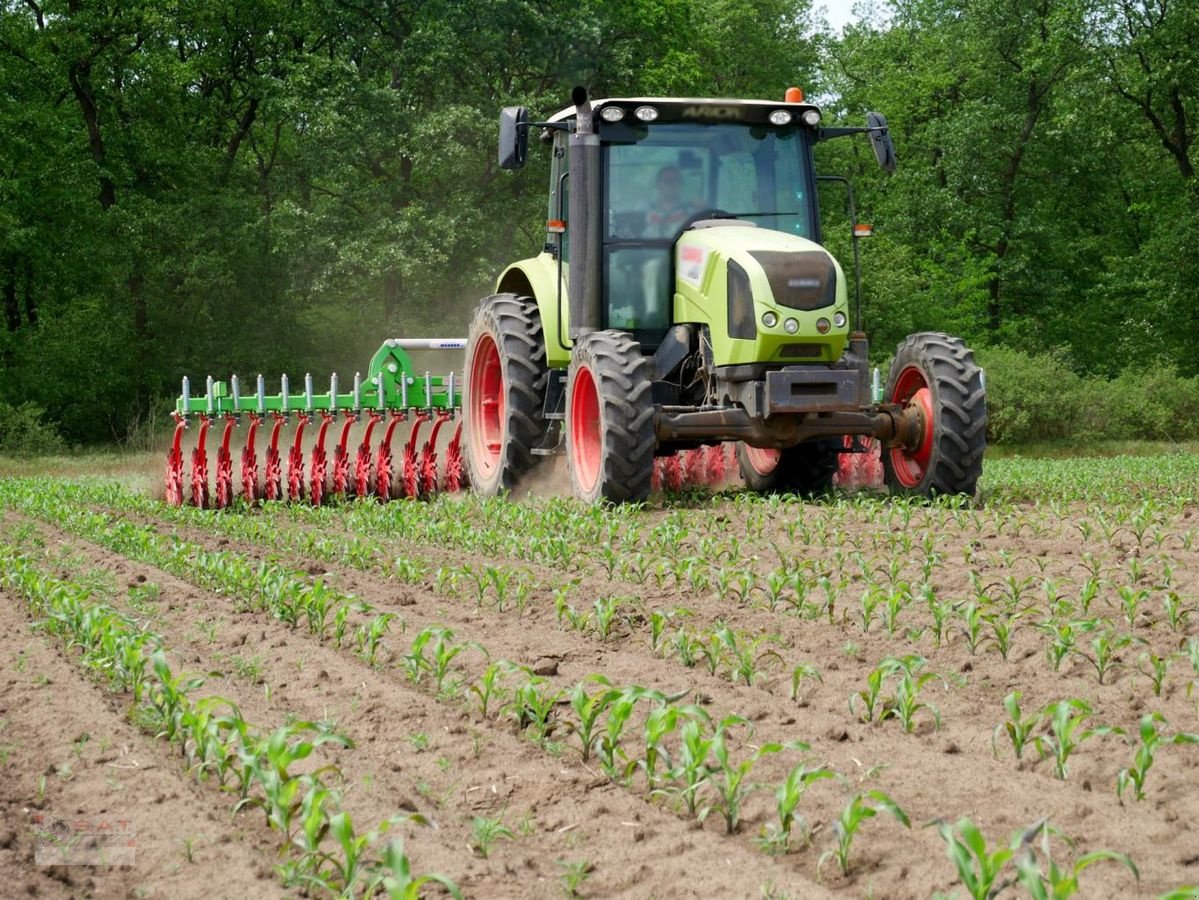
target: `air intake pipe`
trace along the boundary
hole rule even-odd
[[[569,312],[569,337],[574,340],[601,328],[600,268],[602,257],[600,242],[601,216],[601,193],[600,188],[601,166],[600,145],[586,88],[574,87],[571,98],[576,110],[575,128],[569,138]]]

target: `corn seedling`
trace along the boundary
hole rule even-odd
[[[910,828],[910,821],[907,815],[887,793],[877,789],[862,793],[855,793],[834,824],[834,831],[837,841],[836,846],[825,851],[819,859],[817,866],[818,873],[829,858],[836,859],[842,875],[848,875],[850,870],[850,854],[853,842],[862,824],[868,819],[883,813],[889,814],[905,827]]]
[[[471,848],[477,852],[482,858],[487,859],[495,843],[501,840],[510,840],[515,837],[514,833],[503,824],[501,820],[475,816],[472,821],[472,835]]]
[[[1165,735],[1158,731],[1158,725],[1167,723],[1165,719],[1160,713],[1154,712],[1143,716],[1140,722],[1139,731],[1140,742],[1135,749],[1132,764],[1128,767],[1120,770],[1117,776],[1117,795],[1122,801],[1126,788],[1133,787],[1136,801],[1144,800],[1147,796],[1144,787],[1148,772],[1154,762],[1157,751],[1164,745],[1199,744],[1199,734],[1179,732],[1172,735]]]
[[[995,727],[992,738],[993,753],[998,759],[997,738],[1002,731],[1006,733],[1012,745],[1016,758],[1021,759],[1025,748],[1035,730],[1039,727],[1043,720],[1041,713],[1024,718],[1019,703],[1021,693],[1015,690],[1006,695],[1003,702],[1004,707],[1008,714],[1008,720]]]
[[[822,676],[817,668],[810,664],[800,663],[793,667],[790,684],[790,697],[794,702],[799,700],[804,683],[812,681],[823,682]]]
[[[600,718],[609,706],[620,694],[606,677],[600,674],[593,674],[576,684],[571,693],[570,702],[577,721],[575,728],[581,740],[582,759],[586,763],[590,758],[592,745],[595,740]],[[586,694],[585,685],[589,682],[608,688],[607,690],[599,690],[592,694]]]
[[[803,762],[793,767],[786,778],[775,792],[776,809],[779,821],[777,826],[766,832],[763,842],[767,849],[785,853],[790,849],[793,834],[797,828],[805,845],[810,844],[810,832],[806,821],[799,811],[799,805],[807,789],[817,781],[835,778],[837,774],[827,766],[810,767]]]
[[[1053,758],[1055,778],[1064,780],[1067,776],[1069,758],[1083,741],[1094,736],[1108,734],[1124,734],[1122,729],[1106,726],[1083,728],[1084,722],[1093,715],[1091,707],[1082,699],[1068,699],[1049,704],[1041,711],[1049,723],[1049,733],[1035,737],[1034,743],[1042,759],[1048,757]]]
[[[1080,875],[1093,864],[1103,861],[1113,861],[1124,865],[1139,883],[1139,871],[1131,859],[1125,854],[1109,850],[1099,850],[1084,854],[1069,868],[1059,866],[1052,856],[1050,846],[1050,834],[1061,834],[1043,821],[1038,827],[1042,837],[1041,852],[1044,858],[1044,870],[1032,846],[1035,833],[1025,842],[1016,859],[1019,882],[1033,900],[1066,900],[1079,892]]]
[[[1000,879],[1000,873],[1019,848],[1019,838],[1010,846],[989,851],[985,838],[975,824],[968,818],[962,818],[952,825],[940,819],[927,823],[936,826],[941,837],[946,843],[949,857],[954,864],[959,878],[967,893],[974,900],[991,900],[1014,882],[1013,878]]]
[[[455,883],[446,876],[434,873],[417,876],[412,875],[410,862],[404,851],[402,841],[394,840],[388,846],[384,852],[382,860],[372,877],[367,887],[366,896],[371,896],[381,888],[390,900],[420,900],[424,887],[431,883],[440,885],[456,900],[462,900],[461,892]]]

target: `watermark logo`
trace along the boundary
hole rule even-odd
[[[96,866],[126,866],[134,864],[136,852],[136,836],[131,819],[104,815],[96,816],[88,815],[58,816],[51,813],[35,813],[31,819],[35,842],[34,858],[37,865],[54,866],[69,865]]]

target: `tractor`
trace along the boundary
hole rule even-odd
[[[492,496],[513,488],[545,457],[565,450],[573,493],[584,501],[640,501],[650,493],[656,459],[734,441],[740,475],[754,491],[818,491],[830,485],[840,453],[868,453],[880,441],[885,482],[896,494],[974,494],[985,450],[986,408],[983,375],[963,341],[941,333],[915,333],[898,345],[881,398],[873,396],[865,334],[851,328],[848,282],[842,265],[822,246],[813,150],[824,139],[867,134],[880,166],[893,172],[897,162],[884,116],[870,112],[865,128],[823,128],[820,110],[793,87],[782,101],[635,97],[593,100],[576,87],[569,106],[543,122],[532,122],[525,107],[506,107],[500,115],[499,166],[519,170],[527,160],[531,130],[552,152],[545,244],[539,255],[510,264],[476,311],[467,336],[463,407],[463,456],[472,489]]]
[[[302,392],[292,393],[286,374],[270,395],[260,374],[251,390],[208,377],[202,394],[194,394],[186,377],[174,411],[176,426],[164,476],[167,502],[224,507],[236,498],[322,502],[336,496],[419,497],[466,487],[493,497],[520,486],[544,459],[564,452],[574,495],[588,502],[637,502],[647,497],[657,481],[676,488],[683,472],[720,480],[731,450],[745,485],[756,491],[818,492],[831,485],[840,460],[881,456],[882,479],[894,494],[974,494],[982,468],[987,418],[983,375],[963,341],[942,333],[913,333],[898,346],[884,388],[868,367],[868,342],[861,328],[860,277],[852,188],[844,178],[816,175],[813,151],[823,141],[850,135],[867,135],[879,164],[890,173],[897,164],[885,117],[870,112],[863,127],[822,127],[820,109],[791,87],[782,101],[645,97],[593,100],[576,87],[569,106],[543,122],[531,121],[526,107],[503,108],[499,124],[499,166],[513,170],[525,166],[534,130],[551,154],[545,241],[538,255],[510,264],[477,307],[466,338],[387,339],[345,392],[334,373],[325,392],[306,375]],[[844,268],[822,244],[817,185],[823,179],[846,184],[854,233],[854,310]],[[417,372],[408,351],[464,350],[465,369],[443,375]],[[220,429],[212,491],[206,441],[211,428]],[[200,425],[184,472],[184,434],[194,420]],[[247,423],[245,443],[236,461],[230,439]],[[404,433],[404,448],[393,454],[392,437]]]

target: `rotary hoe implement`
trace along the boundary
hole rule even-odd
[[[461,340],[387,340],[347,394],[334,376],[321,394],[306,376],[303,392],[267,394],[261,375],[253,388],[208,379],[201,394],[184,381],[166,473],[167,500],[224,508],[236,498],[322,502],[331,497],[414,498],[464,488],[495,497],[529,482],[550,457],[564,457],[573,495],[587,502],[638,502],[658,488],[722,482],[733,473],[754,492],[818,492],[835,485],[886,487],[902,495],[974,494],[982,471],[987,422],[984,376],[963,340],[940,332],[912,333],[896,347],[886,379],[871,369],[861,307],[859,239],[872,231],[855,217],[852,185],[845,178],[817,173],[814,151],[826,140],[862,134],[885,172],[896,169],[895,151],[884,116],[871,112],[864,127],[824,127],[820,109],[790,87],[781,101],[643,97],[593,100],[577,87],[568,106],[539,123],[522,106],[506,107],[500,115],[498,165],[507,170],[525,166],[534,130],[549,151],[547,220],[540,252],[503,268]],[[844,191],[854,250],[851,277],[824,244],[820,188]],[[407,350],[464,350],[461,374],[418,374]],[[184,432],[196,428],[189,467],[184,460]],[[210,483],[208,447],[216,444],[214,489]],[[232,444],[244,434],[237,476]]]
[[[306,501],[319,506],[332,497],[376,497],[382,499],[427,496],[442,490],[457,491],[465,485],[462,458],[460,377],[453,371],[441,376],[415,372],[408,350],[462,350],[464,339],[399,339],[386,341],[373,357],[366,377],[356,374],[343,394],[337,374],[330,376],[327,389],[317,393],[311,375],[305,375],[302,392],[291,394],[288,375],[281,376],[279,393],[267,394],[263,375],[246,391],[235,374],[227,383],[208,376],[202,392],[193,392],[186,377],[174,413],[176,424],[165,470],[166,502],[224,509],[239,496],[247,503],[263,500]],[[194,429],[195,435],[185,464],[185,438]],[[438,449],[447,431],[451,435],[440,454]],[[397,446],[397,429],[408,432]],[[210,468],[210,444],[215,451]],[[235,456],[234,441],[242,446]]]

